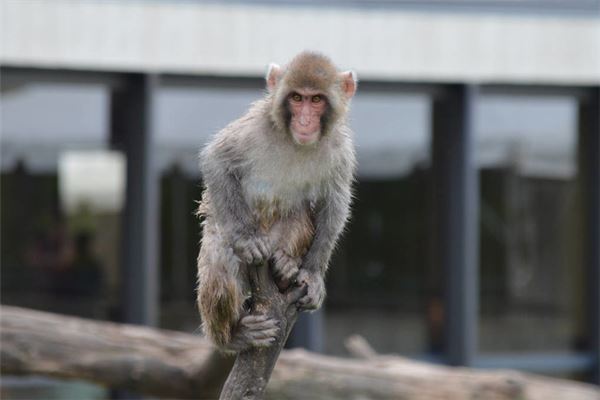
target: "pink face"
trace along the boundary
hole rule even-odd
[[[288,99],[291,116],[290,127],[294,140],[301,145],[309,145],[314,143],[318,140],[321,133],[321,119],[327,107],[327,102],[325,97],[318,92],[306,90],[298,90],[290,95]]]

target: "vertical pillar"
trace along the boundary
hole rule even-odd
[[[158,319],[159,289],[158,284],[158,229],[159,220],[158,173],[155,167],[153,142],[154,136],[154,125],[153,120],[154,98],[158,80],[157,75],[135,74],[126,74],[125,84],[113,90],[111,97],[111,144],[125,153],[127,162],[125,210],[122,221],[123,225],[121,246],[122,262],[121,270],[120,317],[124,322],[156,326]]]
[[[187,188],[188,182],[184,173],[179,166],[175,166],[170,175],[170,190],[171,194],[170,215],[171,223],[170,229],[171,233],[169,238],[171,246],[170,264],[171,272],[171,292],[172,298],[176,301],[184,301],[189,298],[193,292],[190,288],[190,279],[188,271],[189,266],[187,254],[188,232],[187,227],[192,214],[187,206]]]
[[[447,361],[452,365],[472,365],[477,352],[478,310],[478,294],[479,190],[478,173],[474,158],[474,139],[473,124],[477,87],[472,85],[447,85],[441,96],[434,98],[432,116],[433,199],[435,226],[434,262],[437,267],[442,269],[445,281],[444,326],[445,343],[444,348]]]
[[[600,385],[600,87],[594,87],[589,90],[589,96],[580,101],[579,110],[579,147],[580,173],[582,174],[585,233],[586,242],[584,247],[585,251],[584,258],[586,266],[587,277],[586,281],[588,285],[586,289],[589,343],[594,361],[594,365],[591,378],[592,382]]]

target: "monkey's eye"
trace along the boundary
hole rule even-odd
[[[293,95],[292,93],[291,99],[296,102],[298,102],[302,101],[302,96],[300,94],[296,93],[294,93]]]
[[[322,101],[322,97],[319,95],[313,95],[311,99],[312,103],[320,103]]]

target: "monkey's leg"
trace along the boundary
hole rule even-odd
[[[271,259],[271,263],[275,280],[280,290],[285,290],[291,284],[298,274],[302,262],[302,258],[307,251],[314,235],[314,229],[307,211],[303,209],[278,221],[273,227],[270,232],[270,238],[275,244],[275,250]]]
[[[244,303],[247,297],[247,278],[242,264],[231,248],[226,247],[209,224],[205,224],[204,235],[198,261],[199,272],[198,303],[203,322],[203,329],[208,339],[224,350],[239,351],[249,346],[265,346],[270,344],[276,336],[278,331],[275,321],[262,315],[251,315],[244,311]]]
[[[276,250],[271,259],[271,263],[276,284],[281,291],[285,291],[295,279],[299,272],[299,269],[301,265],[301,257],[294,257],[284,249]]]

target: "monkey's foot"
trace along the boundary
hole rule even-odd
[[[281,250],[277,250],[272,257],[272,265],[275,281],[279,289],[283,291],[286,290],[296,277],[298,274],[301,261],[301,257],[292,257]]]
[[[301,270],[297,278],[297,284],[301,286],[306,286],[307,290],[306,295],[299,299],[297,303],[298,309],[302,311],[314,311],[320,307],[325,297],[325,287],[324,280],[318,272],[312,272],[305,270]]]
[[[229,346],[229,350],[241,351],[251,346],[258,347],[268,347],[274,343],[279,332],[279,325],[278,321],[265,315],[259,314],[253,314],[242,317],[239,323],[233,338]]]
[[[269,242],[266,238],[259,236],[245,238],[241,237],[234,241],[234,245],[233,245],[235,253],[246,263],[251,264],[257,264],[268,258],[270,254],[270,247]]]

